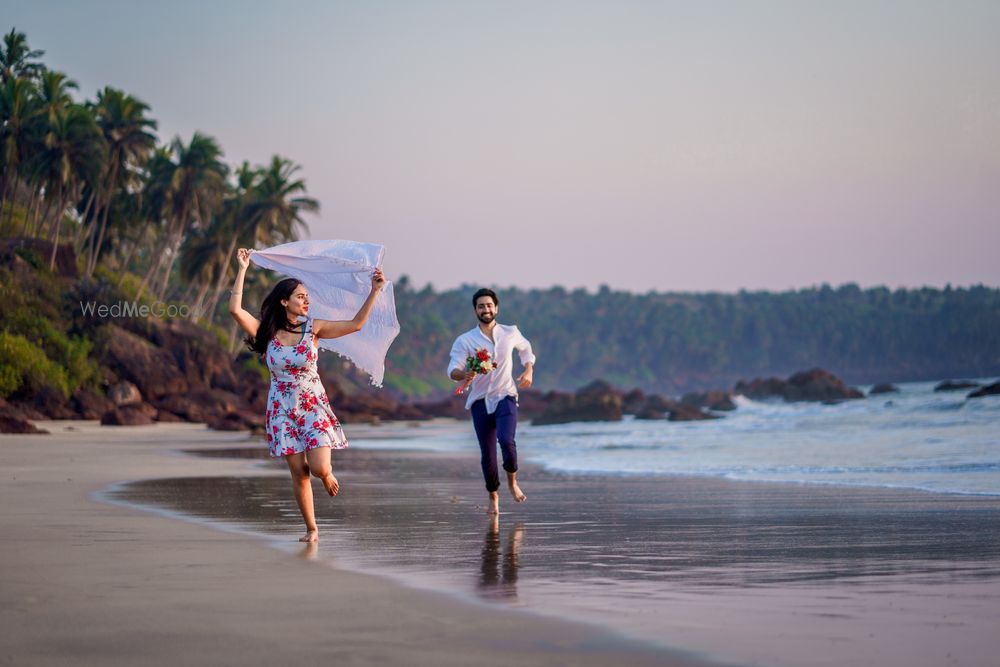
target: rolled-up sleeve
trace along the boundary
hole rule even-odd
[[[521,364],[525,365],[529,363],[533,364],[535,363],[535,359],[530,342],[522,335],[518,329],[514,346],[518,351]]]
[[[462,343],[462,337],[460,336],[453,344],[450,355],[450,359],[447,374],[450,380],[451,378],[451,372],[456,369],[464,369],[466,363],[467,355],[465,351],[465,347]]]

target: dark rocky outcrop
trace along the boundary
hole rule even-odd
[[[980,387],[981,383],[963,380],[956,381],[952,380],[947,380],[940,383],[934,387],[934,392],[955,391]]]
[[[154,419],[158,422],[170,423],[183,422],[188,421],[179,416],[166,410],[158,409]]]
[[[188,421],[205,423],[215,420],[228,414],[247,407],[244,399],[236,394],[220,389],[199,388],[192,391],[179,394],[173,394],[159,398],[153,402],[157,409],[175,414]]]
[[[539,400],[545,407],[532,419],[534,425],[542,425],[572,422],[613,421],[621,420],[626,404],[638,420],[657,420],[684,421],[714,419],[719,416],[707,413],[698,405],[685,404],[654,394],[644,394],[638,390],[624,393],[603,381],[594,381],[575,393],[557,392],[548,392]],[[721,402],[722,396],[712,396],[713,401]]]
[[[152,424],[157,413],[156,408],[147,403],[131,403],[125,405],[119,406],[105,413],[101,418],[101,425],[117,426],[128,425],[126,426],[145,425]]]
[[[27,417],[33,419],[71,419],[78,418],[78,414],[69,398],[59,391],[51,387],[39,387],[23,407]]]
[[[733,395],[729,391],[718,391],[696,392],[688,393],[683,396],[680,402],[683,406],[702,408],[718,411],[731,411],[736,410],[737,406],[733,400]]]
[[[30,420],[32,417],[27,416],[24,411],[17,406],[7,403],[4,399],[0,398],[0,433],[21,434],[47,434],[49,431],[36,427]]]
[[[441,401],[419,402],[412,404],[415,409],[419,410],[426,416],[430,418],[447,418],[464,419],[468,418],[468,412],[465,408],[465,396],[442,399]],[[334,410],[338,410],[337,405]]]
[[[642,409],[646,402],[646,395],[640,389],[636,388],[623,395],[623,413],[637,415]]]
[[[235,364],[231,354],[224,350],[216,336],[206,329],[186,319],[163,320],[153,317],[127,320],[125,327],[144,338],[158,348],[170,354],[173,368],[189,387],[215,388],[239,394],[241,387],[239,365],[246,357],[238,358]],[[163,395],[178,392],[164,390]],[[151,396],[143,391],[146,396]]]
[[[776,378],[763,379],[758,378],[749,382],[739,381],[734,388],[733,393],[742,395],[755,400],[779,397],[789,402],[808,401],[831,403],[865,397],[859,390],[849,387],[832,373],[818,368],[793,374],[787,381]]]
[[[165,349],[158,347],[144,338],[121,327],[112,324],[107,326],[104,333],[105,345],[102,359],[116,374],[137,386],[146,400],[155,400],[171,394],[182,394],[188,390],[189,384],[178,368],[173,355]]]
[[[263,433],[264,430],[265,420],[263,413],[251,410],[243,409],[236,409],[221,415],[210,417],[207,422],[207,425],[214,430],[233,431],[249,430],[256,433]]]
[[[39,428],[30,421],[24,418],[11,415],[0,414],[0,433],[17,434],[48,434],[49,431]]]
[[[666,419],[670,421],[691,421],[713,419],[719,418],[719,416],[707,413],[699,406],[685,404],[668,399],[658,395],[649,395],[643,407],[636,414],[636,419],[645,420],[653,420]]]
[[[898,387],[889,383],[880,383],[873,386],[869,391],[869,395],[877,395],[889,393],[894,393],[899,391]]]
[[[531,421],[536,425],[545,425],[573,422],[620,421],[623,415],[621,394],[617,391],[607,389],[610,385],[604,386],[592,383],[576,394],[561,392],[549,392],[545,395],[546,409]]]
[[[119,406],[140,402],[144,399],[137,386],[127,381],[120,381],[109,387],[107,391],[107,397],[115,406]]]
[[[996,382],[980,388],[968,394],[967,398],[977,398],[992,395],[996,395],[1000,394],[1000,381]]]
[[[71,402],[79,418],[86,419],[100,419],[103,414],[115,408],[116,403],[98,392],[88,388],[81,388],[76,391],[71,398]]]

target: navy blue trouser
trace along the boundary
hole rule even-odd
[[[517,472],[517,456],[515,438],[517,419],[517,402],[513,397],[507,397],[501,400],[493,414],[488,414],[484,398],[474,402],[470,409],[481,452],[481,465],[486,487],[489,492],[497,491],[500,485],[497,464],[496,446],[499,441],[501,451],[504,471]]]

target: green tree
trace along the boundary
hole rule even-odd
[[[44,55],[44,51],[30,49],[28,45],[26,35],[17,31],[13,27],[10,32],[3,36],[3,45],[0,49],[0,82],[5,83],[9,80],[20,77],[27,79],[31,79],[39,76],[45,67],[35,60]]]
[[[229,244],[223,253],[219,255],[216,285],[207,310],[210,316],[214,314],[221,295],[229,278],[235,250],[240,243],[249,247],[274,245],[291,241],[297,238],[299,230],[308,226],[301,216],[305,213],[317,213],[320,206],[317,200],[305,195],[307,190],[304,180],[296,177],[300,167],[288,159],[274,155],[269,165],[252,174],[245,162],[239,173],[243,194],[232,207],[229,222]]]
[[[117,189],[137,184],[139,170],[148,159],[156,145],[156,136],[151,132],[157,128],[156,121],[147,117],[148,105],[120,90],[106,87],[98,93],[98,98],[93,108],[108,147],[108,159],[102,181],[96,191],[97,210],[101,211],[100,220],[95,216],[89,229],[89,247],[85,276],[90,277],[96,267],[104,238],[112,198]]]
[[[37,91],[31,81],[23,77],[11,77],[5,81],[0,89],[0,170],[0,181],[0,222],[1,224],[3,207],[9,196],[16,193],[19,181],[19,170],[26,159],[30,157],[32,145],[31,131],[38,107]]]
[[[156,185],[163,188],[165,194],[164,211],[167,222],[167,227],[160,244],[157,258],[144,278],[139,294],[149,283],[160,300],[165,294],[173,267],[186,232],[193,226],[204,227],[221,207],[228,185],[226,180],[228,169],[221,161],[222,151],[215,139],[196,132],[187,145],[178,137],[171,143],[171,152],[173,159],[169,165],[164,165],[158,178],[170,180]]]
[[[47,122],[46,138],[39,156],[41,176],[46,185],[46,192],[56,203],[53,230],[48,236],[52,241],[52,251],[50,259],[50,268],[54,268],[57,247],[64,213],[69,205],[79,199],[85,182],[96,178],[103,166],[106,153],[106,146],[103,135],[89,110],[81,105],[73,104],[56,112],[51,123]]]

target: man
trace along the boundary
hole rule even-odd
[[[450,356],[449,377],[456,382],[471,381],[465,408],[470,410],[481,451],[481,464],[489,500],[488,514],[495,515],[499,513],[499,482],[496,447],[499,441],[509,489],[516,503],[527,499],[516,482],[517,462],[515,435],[517,420],[517,387],[530,388],[533,378],[533,366],[535,359],[530,344],[515,326],[497,324],[496,319],[499,308],[499,299],[493,291],[485,288],[477,291],[471,299],[479,325],[455,339]],[[466,370],[466,360],[481,348],[487,349],[496,367],[485,375]],[[518,350],[523,372],[518,376],[516,386],[512,376],[512,355],[514,349]]]

